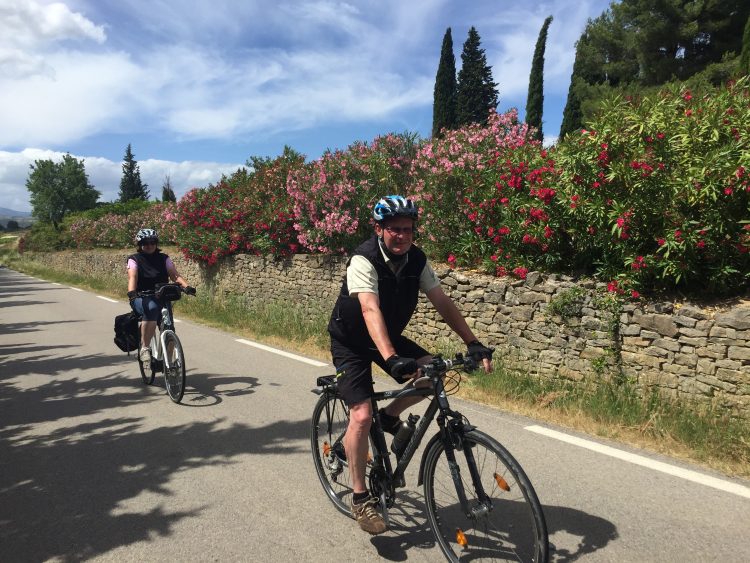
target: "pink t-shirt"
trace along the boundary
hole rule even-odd
[[[133,258],[129,258],[127,264],[127,270],[133,269],[133,270],[137,271],[138,267],[136,262]],[[167,271],[171,271],[175,268],[171,258],[167,257],[166,260],[166,265]]]

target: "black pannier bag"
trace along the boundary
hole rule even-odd
[[[138,349],[140,341],[138,322],[138,318],[132,311],[115,317],[114,328],[115,335],[114,342],[119,349],[125,352],[133,351]]]

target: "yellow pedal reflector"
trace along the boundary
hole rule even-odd
[[[510,490],[510,487],[503,477],[496,473],[495,472],[494,477],[499,487],[507,492],[511,491]]]
[[[466,537],[462,530],[457,528],[456,531],[456,540],[458,544],[465,548],[468,546],[468,542]]]
[[[331,447],[329,443],[325,441],[323,442],[322,449],[325,457],[329,455],[331,451]]]

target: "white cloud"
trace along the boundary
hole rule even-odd
[[[222,174],[229,175],[245,164],[190,161],[175,162],[153,159],[138,161],[142,181],[148,184],[151,198],[160,198],[162,186],[167,175],[178,199],[192,188],[205,186],[220,181]],[[18,152],[0,151],[0,206],[19,211],[30,211],[29,196],[25,183],[30,171],[30,166],[37,160],[47,160],[60,161],[64,153],[44,149],[28,148]],[[99,201],[113,201],[117,199],[122,171],[122,162],[116,162],[101,157],[72,155],[76,158],[82,159],[91,184],[102,193]]]

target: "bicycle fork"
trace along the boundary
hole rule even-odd
[[[471,446],[463,437],[463,429],[445,428],[446,437],[445,444],[445,452],[451,475],[463,513],[471,520],[476,520],[488,514],[493,509],[491,501],[484,490]],[[479,502],[476,506],[471,507],[465,493],[460,468],[456,459],[456,443],[458,443],[466,458],[467,463],[473,486]],[[454,426],[463,424],[459,421],[451,421],[449,425]]]

